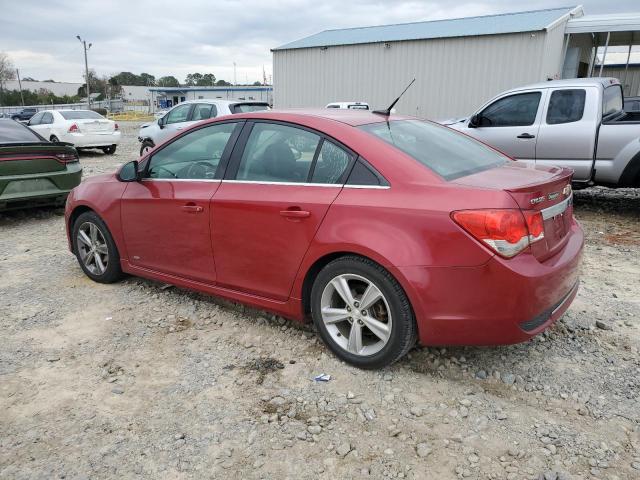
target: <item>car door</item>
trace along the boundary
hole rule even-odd
[[[597,120],[599,108],[598,101],[599,96],[595,88],[588,87],[594,91],[587,93],[588,88],[560,88],[550,91],[539,130],[536,151],[536,162],[542,164],[564,166],[574,169],[574,181],[585,181],[590,179],[595,152],[598,124]]]
[[[204,126],[181,136],[160,147],[143,166],[142,180],[128,184],[121,200],[121,212],[122,224],[129,261],[134,266],[211,284],[215,282],[216,274],[211,240],[210,219],[210,200],[218,188],[223,171],[242,122],[223,122]]]
[[[473,117],[477,121],[469,120],[464,132],[492,146],[518,160],[535,161],[536,142],[544,98],[546,90],[539,90],[520,92],[504,96],[492,102]]]
[[[321,134],[288,124],[263,121],[247,122],[232,158],[225,179],[213,198],[212,219],[212,232],[218,284],[228,288],[282,301],[288,298],[299,266],[329,207],[341,190],[344,175],[353,156],[344,149],[323,138]]]
[[[49,139],[51,135],[53,126],[54,118],[51,112],[44,112],[39,127],[40,127],[39,132],[44,138]]]
[[[171,110],[161,119],[162,127],[158,133],[158,138],[154,139],[154,143],[158,145],[175,135],[186,128],[192,108],[194,104],[190,103],[188,104],[181,104],[175,107]]]

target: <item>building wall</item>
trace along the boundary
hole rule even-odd
[[[67,95],[72,96],[77,95],[79,88],[84,84],[80,83],[54,82],[22,81],[22,90],[36,92],[42,89],[48,90],[57,96],[62,96]],[[7,81],[4,86],[5,89],[10,90],[19,90],[20,86],[18,80]]]
[[[615,66],[609,67],[605,65],[602,76],[605,77],[613,77],[619,79],[623,85],[625,96],[640,96],[640,65],[629,65],[629,67],[625,79],[625,66]],[[594,75],[599,74],[599,65],[597,70],[594,69]]]
[[[388,106],[414,76],[416,82],[397,105],[397,112],[435,119],[441,119],[469,114],[491,97],[506,89],[543,80],[560,72],[560,53],[547,57],[544,48],[557,48],[559,34],[554,31],[553,38],[547,41],[545,32],[526,33],[412,41],[392,42],[387,49],[383,43],[332,47],[325,49],[315,48],[274,51],[274,106],[278,108],[299,107],[323,107],[331,101],[366,101],[375,108]],[[563,32],[564,21],[559,27]]]
[[[562,79],[562,59],[564,51],[566,21],[559,22],[552,28],[546,32],[545,39],[545,46],[541,53],[542,72],[541,70],[542,80],[551,79]]]

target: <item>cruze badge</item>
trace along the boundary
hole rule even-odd
[[[545,201],[545,197],[543,196],[539,197],[537,197],[530,200],[530,203],[533,205],[540,203],[544,201]]]

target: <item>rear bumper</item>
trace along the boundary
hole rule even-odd
[[[420,343],[426,345],[493,345],[519,343],[538,334],[560,318],[570,305],[578,290],[578,278],[584,240],[584,235],[579,225],[574,220],[568,241],[562,251],[546,261],[541,263],[529,253],[523,253],[510,260],[494,257],[484,265],[473,267],[404,267],[399,270],[406,283],[405,287],[412,303],[418,324]]]
[[[111,132],[102,134],[94,133],[66,133],[59,139],[62,141],[71,143],[76,147],[84,148],[91,147],[101,147],[119,144],[121,139],[121,131]]]
[[[6,176],[0,177],[0,210],[8,210],[36,205],[42,205],[61,204],[71,190],[81,183],[82,168],[79,162],[66,165],[65,169],[59,171],[25,175]]]

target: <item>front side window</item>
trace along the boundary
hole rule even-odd
[[[432,170],[446,180],[451,180],[502,165],[508,162],[508,158],[489,147],[472,138],[445,127],[433,123],[416,120],[399,120],[395,121],[376,123],[364,125],[359,128],[386,142],[412,157],[425,166]]]
[[[314,169],[312,177],[312,183],[319,183],[332,184],[337,183],[343,176],[351,160],[351,156],[346,151],[339,147],[328,141],[324,141],[318,156]]]
[[[541,92],[529,92],[505,97],[498,100],[486,108],[480,115],[479,122],[479,126],[484,127],[500,127],[523,126],[532,125],[535,121],[536,116],[541,96]]]
[[[604,89],[603,100],[603,117],[622,111],[623,107],[623,97],[622,90],[620,85],[614,85]]]
[[[198,121],[216,117],[217,115],[217,109],[215,105],[211,104],[197,104],[194,108],[192,115],[192,121]]]
[[[581,120],[583,116],[585,104],[586,93],[584,89],[568,89],[566,90],[557,90],[552,92],[549,103],[546,120],[546,124],[560,124],[574,122]]]
[[[320,138],[319,136],[303,129],[278,124],[264,123],[256,123],[253,128],[246,144],[235,179],[241,180],[271,182],[289,182],[306,183],[309,173]]]
[[[187,120],[191,107],[190,103],[185,105],[178,106],[173,109],[167,114],[167,118],[166,123],[167,124],[179,123],[187,121]]]
[[[160,150],[151,157],[147,177],[153,179],[182,179],[205,180],[214,179],[222,156],[228,141],[236,127],[237,123],[225,123],[207,126],[184,135]]]

